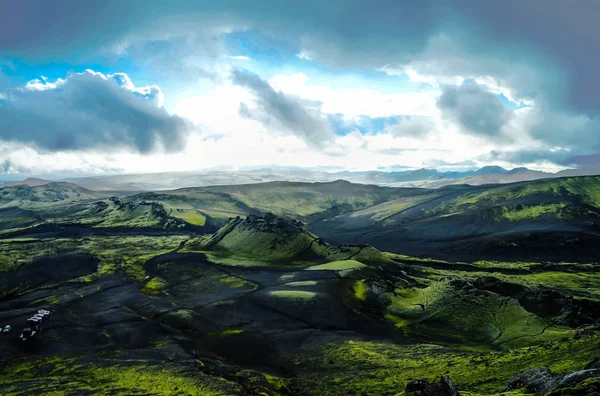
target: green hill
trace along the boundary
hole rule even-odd
[[[190,251],[201,251],[208,252],[213,259],[219,262],[233,264],[238,263],[260,265],[265,264],[305,266],[321,263],[327,265],[317,269],[325,269],[338,270],[348,269],[348,262],[361,263],[374,263],[389,262],[388,258],[382,253],[370,246],[349,245],[340,247],[330,245],[317,236],[308,231],[302,222],[289,218],[279,217],[269,213],[263,216],[250,215],[243,219],[239,217],[230,219],[227,223],[216,232],[208,237],[201,238],[188,244],[185,250]]]
[[[52,204],[93,199],[107,196],[105,194],[97,193],[74,184],[61,182],[53,182],[42,185],[34,186],[22,185],[0,188],[0,207],[18,206],[23,207],[33,207],[45,204]]]
[[[595,257],[594,240],[600,233],[600,177],[578,177],[559,179],[543,180],[505,185],[466,187],[455,186],[433,191],[429,194],[408,199],[385,202],[362,210],[326,217],[316,215],[309,218],[308,223],[312,231],[335,243],[369,243],[383,250],[418,254],[443,255],[448,253],[469,255],[469,249],[478,255],[487,248],[492,255],[499,254],[536,255],[545,253],[537,248],[532,235],[545,236],[551,239],[555,248],[550,252],[547,245],[542,249],[555,256],[563,246],[563,256],[573,254],[588,258]]]
[[[349,183],[345,181],[321,183],[273,182],[259,184],[189,188],[171,191],[151,192],[120,198],[121,205],[93,203],[106,192],[95,192],[67,183],[52,183],[42,186],[19,186],[0,189],[0,206],[17,207],[30,212],[36,221],[23,222],[17,219],[16,224],[33,224],[41,220],[57,223],[67,222],[102,227],[155,227],[175,230],[193,226],[207,234],[215,231],[231,218],[270,213],[302,221],[306,224],[305,231],[314,234],[335,245],[354,244],[369,244],[381,250],[414,255],[437,257],[507,259],[512,255],[524,259],[541,259],[546,256],[591,260],[598,256],[594,247],[600,232],[600,177],[588,176],[515,183],[507,185],[451,186],[439,189],[392,188]],[[268,260],[287,257],[286,247],[278,241],[273,251],[266,256]],[[224,251],[234,239],[232,234],[221,243]],[[307,242],[289,242],[293,250]]]

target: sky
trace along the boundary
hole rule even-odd
[[[600,2],[581,0],[541,0],[489,2],[474,0],[391,0],[213,1],[105,0],[100,2],[24,0],[6,0],[0,17],[0,179],[34,175],[48,177],[218,169],[241,169],[265,166],[308,167],[329,170],[392,170],[430,168],[441,170],[467,170],[489,165],[556,171],[567,168],[600,166],[600,32],[597,28]]]

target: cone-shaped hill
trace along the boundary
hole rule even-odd
[[[249,215],[244,219],[237,217],[231,219],[215,233],[210,236],[188,243],[186,250],[197,250],[209,252],[212,258],[221,261],[243,261],[253,263],[269,263],[287,265],[307,265],[323,264],[328,265],[338,262],[349,260],[362,263],[388,261],[387,257],[383,253],[368,245],[348,245],[339,247],[330,245],[308,230],[304,223],[290,218],[279,217],[269,213],[263,216]]]

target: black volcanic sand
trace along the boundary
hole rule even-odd
[[[18,292],[6,294],[0,301],[0,325],[12,324],[14,333],[0,336],[0,372],[14,362],[32,361],[47,358],[76,359],[74,364],[108,368],[133,366],[148,367],[173,367],[184,376],[216,382],[224,394],[255,395],[285,394],[287,388],[277,389],[265,380],[263,373],[284,378],[326,380],[328,374],[321,372],[320,363],[312,367],[297,363],[299,356],[317,356],[323,348],[348,341],[375,342],[398,346],[418,346],[422,343],[443,344],[453,339],[445,336],[448,322],[424,321],[421,333],[397,331],[389,321],[384,320],[385,307],[375,292],[357,299],[354,287],[357,279],[370,285],[371,290],[392,290],[400,284],[419,289],[426,269],[418,265],[408,266],[400,262],[348,271],[311,270],[294,268],[228,266],[211,263],[202,253],[180,253],[176,251],[149,260],[144,266],[149,277],[141,281],[129,279],[123,273],[109,274],[92,281],[81,276],[92,274],[97,270],[97,259],[88,255],[66,255],[36,260],[16,272],[6,273],[0,279],[3,291],[20,287]],[[450,283],[466,299],[493,294],[502,299],[514,299],[530,311],[543,318],[563,317],[565,325],[572,328],[593,324],[600,309],[600,303],[575,301],[565,294],[536,291],[534,295],[528,288],[482,276],[472,283],[456,280]],[[39,335],[28,343],[19,342],[18,336],[25,320],[40,308],[55,310]],[[0,395],[16,387],[20,396],[38,392],[47,385],[28,378],[20,383],[0,384]],[[470,266],[430,262],[431,267],[467,271]],[[72,379],[76,385],[72,394],[86,394],[83,390],[91,385],[80,379]],[[37,367],[39,376],[53,378],[56,368]],[[289,393],[316,394],[302,386]],[[56,379],[53,390],[61,391],[65,384]],[[327,359],[325,364],[339,370],[335,359]],[[367,382],[370,375],[357,368]],[[117,392],[113,394],[146,394],[140,393]],[[354,362],[359,367],[365,363],[359,360]]]
[[[90,283],[69,280],[95,272],[97,263],[93,256],[69,255],[37,260],[17,272],[5,274],[0,280],[4,291],[28,281],[31,291],[18,295],[8,294],[0,302],[0,324],[12,324],[14,333],[0,337],[0,354],[3,364],[24,359],[58,356],[67,357],[84,356],[98,364],[109,358],[124,361],[136,359],[159,363],[172,360],[206,359],[220,367],[213,375],[223,376],[223,367],[243,367],[287,377],[295,375],[294,359],[299,351],[306,348],[314,348],[329,342],[360,338],[406,341],[388,326],[359,314],[344,303],[344,295],[350,292],[351,273],[345,278],[335,271],[315,271],[299,269],[221,266],[208,262],[203,254],[172,253],[150,260],[145,266],[150,278],[159,277],[167,283],[164,290],[143,289],[147,281],[130,280],[119,274],[106,275]],[[25,320],[41,308],[51,308],[55,312],[44,325],[40,336],[26,344],[17,340]],[[302,292],[315,294],[311,299],[278,297],[278,292],[289,293]]]

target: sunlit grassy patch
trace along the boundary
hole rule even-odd
[[[11,365],[3,370],[2,378],[6,385],[4,395],[22,395],[22,389],[26,389],[30,386],[39,388],[34,394],[67,394],[82,394],[141,395],[182,395],[205,396],[230,394],[239,392],[238,385],[219,378],[211,377],[198,372],[192,376],[175,368],[153,365],[146,365],[139,361],[133,364],[100,366],[95,364],[79,364],[76,359],[49,358],[45,360]]]
[[[147,282],[146,283],[142,289],[143,292],[147,294],[158,294],[168,287],[168,283],[162,279],[158,277],[154,277]]]
[[[547,214],[554,214],[559,215],[561,210],[567,206],[564,202],[559,204],[553,204],[537,205],[510,207],[505,206],[503,207],[500,215],[504,218],[510,221],[518,221],[535,218]]]
[[[317,293],[305,291],[289,290],[277,290],[275,291],[270,291],[268,294],[273,297],[280,298],[296,300],[311,300],[317,298]]]
[[[216,332],[212,332],[207,335],[212,336],[216,336],[223,337],[241,334],[241,333],[245,333],[243,329],[227,329],[227,330]]]
[[[298,287],[307,286],[314,286],[318,284],[318,282],[316,281],[298,281],[294,282],[291,282],[286,284],[286,286]]]
[[[366,300],[366,299],[369,289],[367,285],[364,281],[360,280],[356,280],[353,284],[352,288],[354,293],[355,298],[359,300]]]
[[[176,208],[165,206],[165,208],[169,210],[169,215],[173,217],[179,218],[191,224],[200,226],[204,226],[206,222],[206,217],[200,213],[196,209],[188,208]]]
[[[340,270],[355,269],[359,268],[366,267],[366,265],[358,261],[354,260],[344,260],[340,261],[336,261],[324,264],[309,267],[307,270]]]

